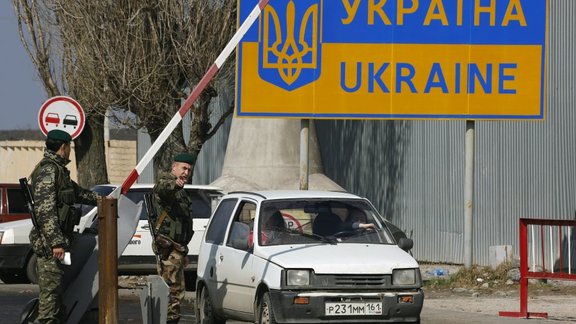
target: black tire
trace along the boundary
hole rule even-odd
[[[35,299],[30,300],[25,306],[20,315],[20,323],[23,324],[29,324],[34,323],[38,316],[38,298],[33,298]]]
[[[38,282],[38,278],[36,266],[37,262],[37,257],[35,253],[32,253],[32,254],[28,260],[26,267],[26,276],[29,281],[33,284],[37,284]]]
[[[259,323],[262,324],[277,324],[278,322],[276,321],[271,301],[270,296],[268,292],[266,292],[262,297],[260,302],[259,305]]]
[[[196,323],[201,324],[225,324],[225,320],[221,318],[215,313],[211,299],[208,292],[208,288],[204,287],[201,292],[199,301],[197,301],[196,312]]]

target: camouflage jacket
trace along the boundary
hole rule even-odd
[[[192,201],[186,191],[176,186],[176,176],[168,172],[166,173],[161,173],[157,182],[153,189],[155,206],[158,217],[161,217],[162,213],[166,212],[167,214],[160,225],[158,233],[168,236],[174,241],[185,246],[190,242],[193,234],[193,223],[190,212],[190,209]]]
[[[33,227],[29,235],[30,240],[32,247],[37,254],[44,255],[50,252],[53,247],[62,247],[67,248],[70,244],[72,234],[72,230],[68,230],[63,227],[59,214],[64,203],[62,199],[61,191],[67,188],[71,194],[68,200],[73,200],[67,202],[69,206],[75,203],[80,203],[96,205],[99,194],[82,188],[70,179],[69,170],[65,167],[70,161],[55,153],[46,149],[43,158],[33,171],[31,177],[31,189],[34,197],[36,218],[39,228]]]

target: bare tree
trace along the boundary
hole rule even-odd
[[[66,37],[69,43],[74,43],[80,34],[88,41],[73,45],[80,66],[85,62],[94,67],[92,79],[105,81],[97,85],[112,94],[107,100],[109,105],[135,114],[138,120],[134,127],[145,127],[154,142],[180,107],[188,92],[203,76],[232,35],[236,26],[236,10],[234,1],[206,0],[167,0],[163,1],[149,0],[127,1],[92,1],[88,4],[82,1],[58,0],[59,24],[69,33]],[[156,170],[168,167],[174,153],[186,151],[198,154],[206,141],[210,139],[234,109],[230,106],[216,124],[212,126],[209,121],[210,114],[209,103],[217,94],[216,88],[210,84],[192,110],[190,142],[186,146],[181,125],[174,131],[154,160]],[[219,73],[219,79],[229,83],[233,75],[233,65],[229,64]]]
[[[81,97],[91,103],[91,117],[100,119],[109,107],[134,114],[138,117],[134,127],[145,127],[154,141],[180,107],[183,100],[208,69],[233,34],[236,27],[236,2],[220,0],[140,0],[108,1],[44,0],[42,13],[58,32],[60,42],[58,46],[62,58],[64,77],[62,81],[76,97]],[[198,154],[206,141],[210,139],[234,109],[230,106],[214,125],[210,124],[209,102],[217,95],[217,88],[211,83],[192,109],[190,141],[186,146],[181,126],[174,131],[154,159],[156,169],[168,168],[174,153],[186,151]],[[233,77],[233,64],[226,64],[217,76],[223,84],[230,84]],[[12,0],[16,3],[27,4],[29,8],[41,0]]]
[[[99,114],[92,113],[100,109],[94,109],[95,103],[90,98],[83,95],[82,90],[74,85],[66,82],[72,76],[64,73],[74,65],[74,56],[70,54],[70,49],[61,46],[60,31],[57,27],[57,17],[51,9],[52,1],[13,0],[13,5],[16,13],[21,41],[37,70],[39,76],[49,97],[67,94],[81,102],[87,117],[84,130],[79,137],[74,140],[78,174],[78,182],[84,186],[90,186],[100,183],[108,183],[108,178],[105,159],[102,123],[103,119]]]

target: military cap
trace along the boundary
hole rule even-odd
[[[57,140],[65,142],[71,142],[72,140],[72,138],[70,134],[66,132],[61,130],[56,129],[48,132],[47,137],[47,138],[55,140]]]
[[[190,164],[194,164],[194,163],[196,160],[196,156],[195,154],[185,153],[179,153],[181,154],[177,154],[174,158],[174,162],[181,162]]]

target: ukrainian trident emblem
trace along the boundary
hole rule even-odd
[[[259,59],[259,74],[262,79],[290,91],[298,88],[317,80],[321,72],[319,60],[321,52],[320,39],[320,18],[321,0],[278,0],[270,3],[263,11],[260,22]]]

